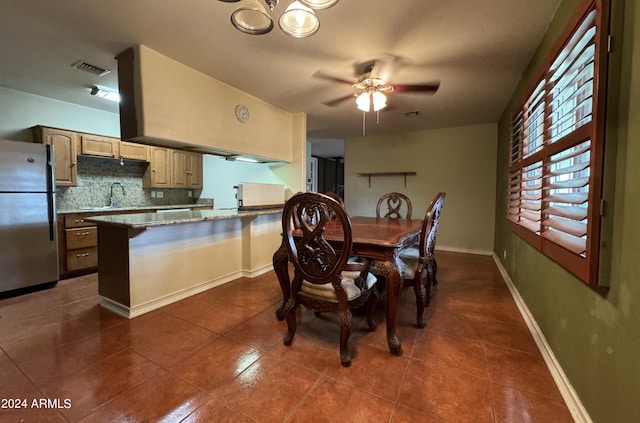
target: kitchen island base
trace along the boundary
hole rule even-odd
[[[281,242],[281,211],[271,212],[248,212],[222,213],[211,210],[169,213],[159,217],[154,214],[127,215],[122,217],[110,216],[97,217],[91,220],[98,224],[99,258],[98,276],[99,282],[99,293],[103,298],[101,305],[113,312],[127,318],[133,318],[241,277],[254,277],[272,270],[271,257],[273,251]]]

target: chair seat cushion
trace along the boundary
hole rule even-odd
[[[417,245],[413,245],[404,249],[399,252],[399,258],[403,261],[407,262],[408,261],[413,260],[417,262],[419,258],[419,249]]]
[[[399,256],[402,266],[400,270],[402,275],[403,279],[407,279],[410,280],[414,279],[416,270],[418,266],[418,258],[414,259],[411,257],[406,257]]]
[[[334,289],[331,283],[321,284],[314,284],[303,279],[301,290],[302,293],[331,301],[337,301],[337,297]],[[348,301],[351,301],[361,296],[361,290],[355,284],[354,279],[359,276],[360,272],[356,271],[344,271],[342,274],[342,285],[347,295]],[[367,289],[371,289],[377,282],[377,278],[372,274],[368,272],[366,283]]]

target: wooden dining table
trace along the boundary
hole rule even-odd
[[[398,219],[355,216],[350,218],[351,222],[353,243],[351,255],[369,259],[379,272],[385,277],[387,285],[386,317],[387,329],[387,341],[391,353],[395,355],[402,355],[402,347],[396,331],[396,317],[399,300],[403,287],[404,281],[400,271],[400,267],[398,255],[401,250],[418,242],[423,220],[417,219]],[[291,287],[289,273],[289,259],[284,241],[273,256],[273,266],[283,294],[283,304],[276,312],[276,316],[280,320],[284,319],[284,306],[291,296]],[[334,230],[328,225],[323,236],[337,249],[340,249],[343,241],[342,230]]]

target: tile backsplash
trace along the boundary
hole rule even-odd
[[[74,209],[84,207],[93,207],[106,206],[110,204],[110,191],[112,183],[119,182],[124,188],[124,196],[122,188],[118,185],[113,187],[114,200],[117,202],[118,206],[129,207],[201,203],[196,196],[201,192],[197,190],[191,190],[193,197],[188,196],[190,190],[182,189],[142,189],[142,177],[148,163],[125,161],[123,166],[116,160],[83,157],[79,155],[77,163],[78,168],[77,187],[57,187],[56,191],[57,209],[62,210]],[[156,193],[162,192],[163,198],[152,198],[152,190]]]

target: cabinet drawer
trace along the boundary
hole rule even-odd
[[[84,219],[89,216],[85,214],[69,214],[64,217],[64,222],[65,228],[72,228],[89,226],[93,226],[94,224],[87,222]]]
[[[68,251],[66,255],[67,269],[69,272],[83,269],[88,268],[97,267],[98,260],[98,256],[97,247],[91,247],[72,251]]]
[[[68,250],[80,248],[92,247],[97,245],[97,227],[93,226],[94,227],[86,227],[70,229],[65,230],[66,247]]]

